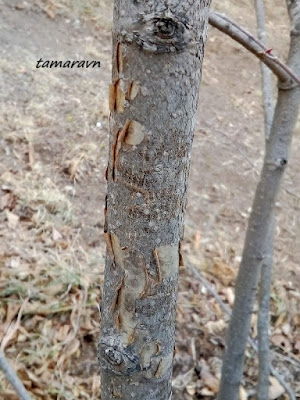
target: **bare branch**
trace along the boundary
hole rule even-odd
[[[242,378],[244,360],[255,297],[261,266],[264,262],[269,230],[273,217],[275,204],[283,174],[287,165],[292,136],[298,115],[300,100],[300,85],[285,85],[279,84],[278,96],[270,136],[266,143],[266,149],[263,167],[256,191],[248,225],[243,253],[235,288],[235,299],[227,336],[227,347],[224,358],[220,388],[218,396],[218,400],[237,400],[239,395],[239,385]],[[295,29],[291,31],[291,40],[288,61],[288,66],[300,76],[300,13],[297,14],[293,25]],[[294,0],[292,4],[299,4],[299,0]]]
[[[270,132],[273,119],[274,110],[273,105],[273,96],[271,70],[261,61],[260,66],[261,65],[262,90],[263,96],[264,120],[265,122],[265,135],[267,139]],[[255,4],[257,20],[257,26],[258,38],[263,45],[266,46],[265,16],[263,0],[255,0]]]
[[[262,265],[260,273],[260,284],[258,300],[259,304],[257,325],[258,339],[258,354],[259,366],[257,390],[257,400],[264,400],[269,398],[269,381],[270,359],[269,328],[269,317],[270,297],[274,244],[275,215],[273,214],[270,225],[265,250],[265,259]],[[265,138],[268,140],[273,120],[274,111],[272,102],[273,100],[271,71],[263,62],[260,62],[261,70],[261,81],[263,97],[264,118],[265,128]],[[256,12],[258,38],[263,45],[266,46],[265,13],[264,10],[264,4],[263,0],[254,0]]]
[[[8,380],[19,396],[21,400],[32,400],[25,388],[23,384],[7,360],[3,352],[0,349],[0,368],[3,372],[7,380]]]
[[[223,311],[225,313],[229,316],[231,316],[231,310],[224,302],[216,291],[211,285],[204,277],[199,270],[192,265],[185,263],[185,264],[192,273],[203,285],[212,295],[218,303]],[[284,378],[280,375],[274,367],[270,364],[269,369],[270,367],[270,373],[275,377],[285,390],[289,396],[291,400],[296,400],[295,394],[291,388],[286,382]],[[249,336],[248,341],[255,352],[258,352],[258,347],[254,339]],[[280,355],[277,352],[276,355]]]
[[[288,88],[292,87],[296,84],[300,85],[300,78],[287,66],[277,57],[273,55],[271,51],[268,49],[258,40],[252,35],[229,18],[216,12],[210,12],[209,17],[209,22],[212,26],[226,34],[239,43],[262,61],[266,65],[268,66],[277,77],[281,88]]]

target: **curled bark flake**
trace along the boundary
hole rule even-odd
[[[116,70],[119,76],[123,73],[123,65],[124,67],[123,60],[124,59],[123,52],[123,45],[120,43],[117,44],[116,55]]]
[[[152,342],[148,343],[146,343],[143,347],[141,351],[140,358],[141,366],[143,370],[148,370],[151,366],[151,362],[156,353],[156,344]]]
[[[135,81],[132,81],[130,84],[130,85],[126,94],[126,99],[129,100],[133,100],[138,94],[140,90],[140,86],[139,82]]]
[[[120,79],[116,87],[116,101],[115,108],[116,112],[121,113],[125,112],[124,111],[125,99],[125,94],[122,88],[122,80]]]
[[[109,107],[110,111],[115,111],[119,113],[123,113],[124,112],[125,100],[125,93],[122,88],[123,84],[122,80],[118,78],[115,82],[109,85]]]
[[[158,282],[161,282],[163,279],[172,277],[178,273],[179,261],[179,254],[178,245],[165,245],[167,246],[162,246],[154,250],[154,257],[157,268],[157,272]]]
[[[128,129],[124,138],[124,142],[129,145],[134,146],[139,145],[144,139],[145,134],[144,131],[143,125],[142,125],[136,121],[131,121],[128,127]]]
[[[121,134],[121,130],[119,130],[116,135],[115,142],[114,140],[113,147],[112,152],[111,152],[113,160],[112,177],[112,178],[115,182],[116,176],[116,166],[118,158],[118,154],[120,150],[121,146],[119,138]]]
[[[121,296],[121,292],[124,287],[124,277],[123,275],[121,282],[118,287],[117,287],[115,296],[113,301],[111,305],[111,311],[113,311],[120,308]]]
[[[117,312],[114,318],[114,323],[117,330],[118,331],[120,331],[121,330],[122,320],[119,312]]]
[[[117,84],[113,83],[109,85],[109,109],[110,111],[114,111],[115,110],[116,102],[116,85]]]
[[[125,347],[133,343],[135,337],[135,333],[138,322],[135,314],[136,312],[136,300],[140,298],[147,286],[146,263],[143,255],[139,252],[133,249],[126,247],[121,247],[118,237],[114,233],[110,233],[109,242],[113,255],[113,259],[117,267],[121,269],[122,275],[121,281],[115,290],[115,294],[110,307],[110,312],[114,313],[114,327],[120,333],[119,337]]]
[[[161,358],[156,370],[154,374],[154,377],[158,379],[159,378],[161,378],[164,374],[168,372],[171,367],[173,359],[173,352],[170,353],[164,357]]]
[[[110,233],[106,232],[104,233],[104,237],[106,244],[108,254],[112,261],[114,262],[114,253],[112,244],[111,237]]]
[[[136,336],[135,338],[136,333],[137,325],[136,325],[128,339],[128,345],[130,345],[134,343]]]
[[[123,270],[124,270],[124,259],[123,261],[124,256],[122,252],[122,249],[120,245],[120,242],[116,234],[112,233],[110,234],[111,238],[112,248],[114,256],[114,258],[116,266]],[[121,283],[122,284],[123,280]]]
[[[147,266],[144,266],[145,282],[144,288],[143,289],[141,293],[140,294],[139,298],[144,298],[147,294],[149,287],[150,284],[149,273],[146,267]]]
[[[135,146],[141,143],[144,139],[145,134],[144,132],[144,128],[141,124],[136,121],[126,120],[126,121],[122,129],[117,132],[114,144],[113,145],[113,149],[112,153],[113,159],[113,170],[112,175],[114,181],[116,178],[116,172],[119,162],[119,153],[122,147],[122,143],[129,144],[127,145]]]
[[[162,351],[161,344],[160,345],[157,341],[155,344],[156,346],[156,350],[155,355],[159,355],[161,352]]]
[[[160,262],[157,249],[156,248],[153,252],[154,257],[156,265],[157,271],[157,279],[158,283],[161,283],[162,279],[161,270]]]

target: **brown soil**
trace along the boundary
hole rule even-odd
[[[98,305],[104,266],[103,209],[106,187],[104,175],[108,150],[108,113],[107,96],[111,67],[111,51],[110,32],[112,8],[108,0],[84,2],[67,0],[0,1],[0,128],[0,337],[6,353],[33,396],[39,399],[72,399],[97,398],[99,383],[96,355],[96,343],[99,325]],[[250,208],[262,161],[264,145],[259,62],[228,37],[211,28],[207,44],[196,127],[189,187],[189,199],[183,248],[185,260],[200,269],[227,303],[232,301],[233,280],[240,260]],[[216,390],[215,379],[219,379],[220,361],[224,345],[224,330],[227,319],[214,299],[186,268],[181,273],[177,338],[178,350],[175,360],[174,383],[175,399],[214,398]],[[300,349],[299,324],[300,242],[300,180],[300,132],[298,124],[292,148],[291,159],[277,204],[276,246],[272,300],[272,342],[275,350],[295,360]],[[288,21],[283,1],[269,0],[267,4],[269,43],[279,57],[285,59],[288,46]],[[255,16],[251,2],[244,0],[224,1],[218,8],[255,33]],[[45,60],[101,60],[101,68],[85,69],[35,68],[41,56]],[[275,360],[281,373],[291,382],[297,381],[295,364],[281,358]],[[255,383],[256,361],[249,357],[244,388],[251,391]],[[0,375],[0,398],[16,398],[4,378]],[[198,376],[193,369],[200,366],[204,372]]]

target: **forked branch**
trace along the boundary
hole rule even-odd
[[[284,63],[276,56],[273,55],[271,50],[266,48],[261,42],[250,33],[226,16],[216,12],[210,12],[209,17],[209,23],[214,27],[232,38],[261,60],[264,64],[268,66],[277,77],[281,88],[289,88],[295,85],[300,85],[300,78]]]

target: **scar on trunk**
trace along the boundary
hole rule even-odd
[[[170,353],[164,357],[162,357],[160,361],[154,374],[155,379],[156,378],[159,378],[163,376],[165,372],[169,369],[173,359],[173,352]]]
[[[136,325],[134,329],[130,335],[129,336],[128,341],[128,345],[133,344],[135,340],[135,337],[137,325]]]
[[[121,294],[124,287],[124,281],[125,279],[123,275],[121,282],[117,288],[116,291],[113,301],[111,305],[111,310],[112,312],[120,308],[121,298]]]
[[[157,341],[155,344],[156,344],[156,351],[155,355],[159,355],[161,352],[162,351],[161,344],[160,345]]]
[[[140,90],[140,85],[138,81],[134,81],[134,79],[130,84],[128,89],[126,93],[126,100],[133,100],[138,94]]]
[[[116,266],[122,270],[124,270],[124,255],[121,247],[120,244],[119,237],[118,239],[117,235],[112,232],[111,235],[111,240],[114,257],[115,262]]]
[[[119,113],[123,113],[124,111],[125,98],[125,94],[123,90],[122,89],[122,81],[121,79],[117,79],[114,83],[110,84],[109,89],[109,107],[110,111],[115,111]]]
[[[115,261],[114,258],[114,253],[112,244],[111,235],[110,233],[106,232],[105,231],[104,236],[105,240],[108,253],[108,254],[110,258],[113,262]]]
[[[156,265],[157,271],[157,282],[160,283],[161,283],[162,279],[161,268],[160,262],[158,254],[158,250],[156,249],[154,249],[153,253]]]
[[[147,269],[145,265],[144,267],[145,279],[145,285],[142,291],[139,296],[139,298],[143,298],[147,296],[146,295],[148,291],[150,285],[149,274]]]
[[[120,43],[117,44],[116,55],[116,68],[119,75],[123,73],[123,65],[124,67],[123,60],[123,45]]]
[[[112,154],[113,162],[113,166],[112,175],[114,181],[116,177],[116,175],[117,165],[119,157],[119,153],[122,145],[122,142],[128,130],[129,126],[131,122],[130,120],[126,120],[126,121],[121,131],[119,129],[116,135],[115,140],[113,144]]]
[[[116,172],[119,165],[119,154],[122,147],[122,143],[129,145],[135,146],[139,144],[143,141],[144,137],[144,130],[142,125],[136,121],[126,120],[122,130],[118,130],[113,144],[112,155],[113,161],[113,167],[112,176],[114,181],[116,178]]]
[[[158,282],[156,283],[160,283],[163,279],[171,277],[179,273],[178,272],[180,261],[180,254],[179,243],[174,245],[167,245],[159,247],[154,249],[153,253],[157,270],[157,274]]]
[[[133,184],[134,183],[128,182],[120,178],[116,178],[117,181],[122,184],[128,188],[134,191],[135,192],[143,194],[147,203],[148,203],[150,199],[150,195],[148,191],[145,189]]]
[[[151,343],[145,343],[142,348],[140,352],[140,362],[143,369],[149,369],[149,368],[151,365],[154,355],[155,357],[156,348],[156,344],[153,342],[149,342]]]
[[[117,311],[114,318],[115,326],[118,331],[120,331],[121,330],[122,320],[121,316],[119,311]]]

